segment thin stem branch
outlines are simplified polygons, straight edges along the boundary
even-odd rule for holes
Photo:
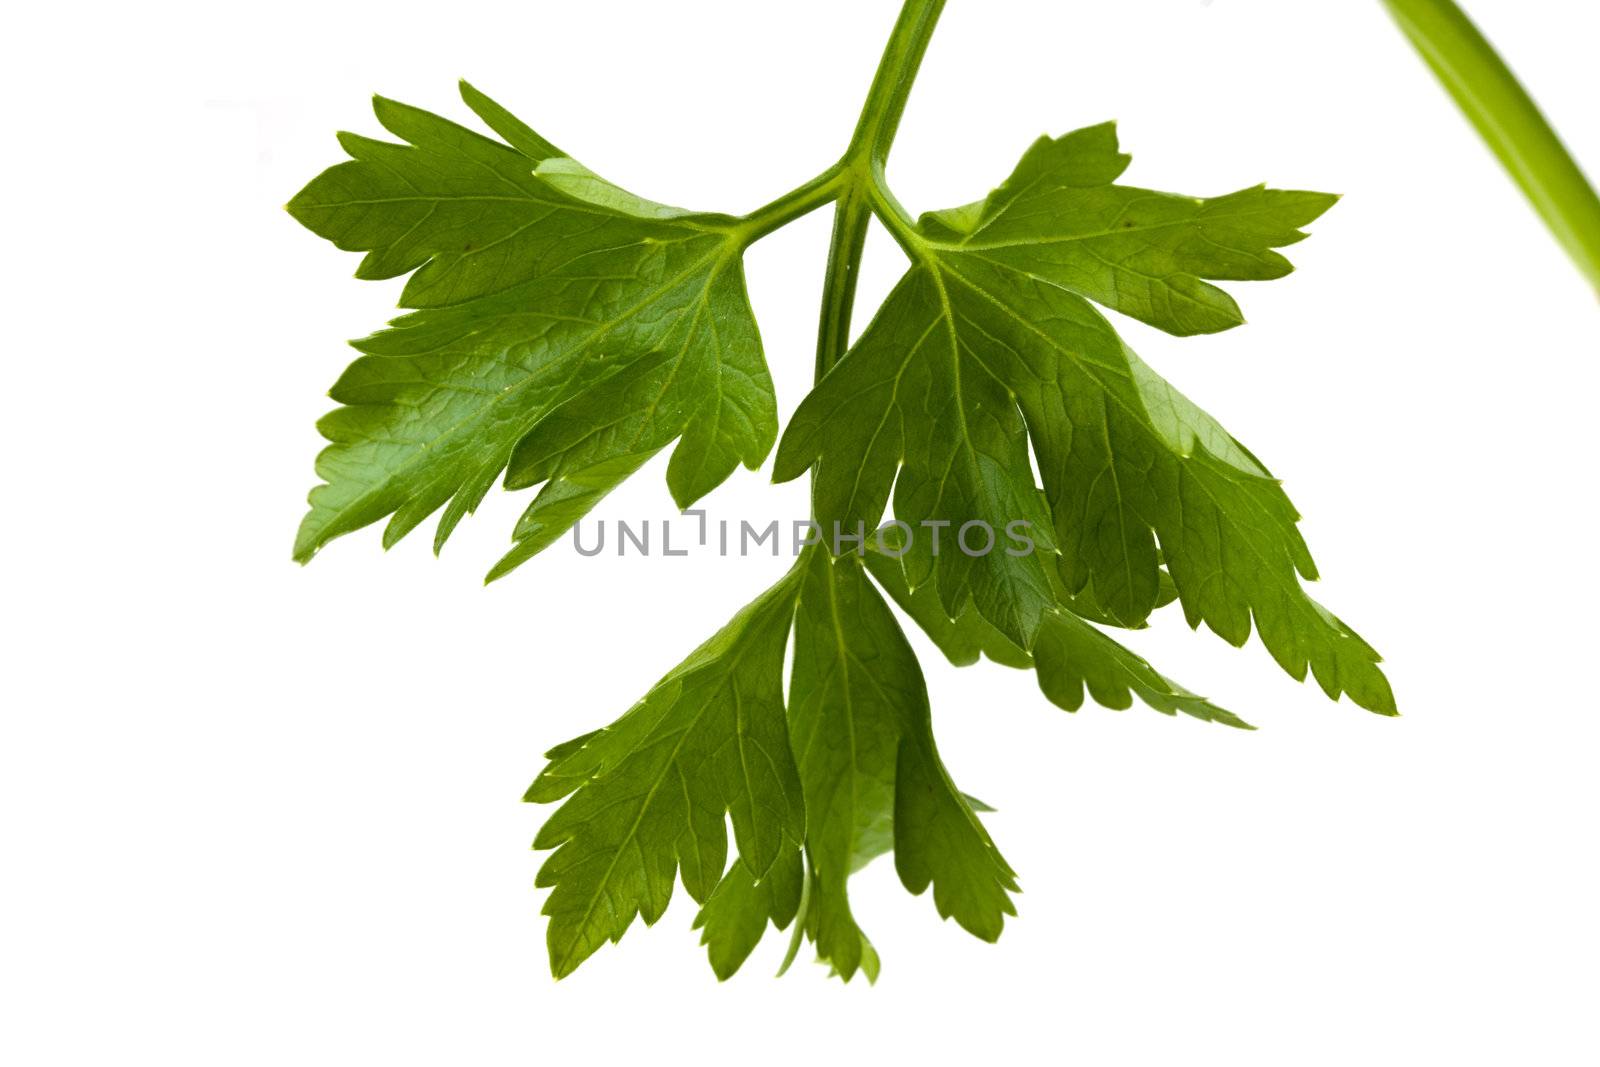
[[[847,350],[855,295],[867,231],[874,213],[883,219],[898,242],[909,248],[914,233],[911,221],[886,187],[884,170],[910,91],[946,0],[905,0],[876,72],[850,145],[839,162],[814,178],[731,223],[745,246],[827,203],[837,201],[825,273],[814,377],[818,382]]]
[[[854,301],[867,230],[878,199],[884,195],[884,168],[913,84],[946,0],[906,0],[886,45],[849,146],[837,167],[846,182],[839,195],[828,256],[818,334],[815,377],[819,382],[847,349]]]
[[[926,240],[916,232],[915,223],[909,213],[899,202],[881,176],[868,187],[869,201],[872,213],[879,219],[909,258],[915,261],[926,257]]]
[[[826,265],[813,380],[819,383],[848,349],[855,296],[868,228],[881,200],[894,201],[884,182],[884,169],[913,83],[946,0],[906,0],[881,58],[851,142],[836,168],[840,179],[834,221]],[[904,242],[903,234],[895,228],[896,240]]]
[[[866,236],[872,213],[868,192],[857,185],[850,185],[837,202],[826,267],[818,332],[814,378],[819,382],[848,348],[853,307]]]
[[[746,246],[837,198],[845,181],[844,169],[837,164],[821,174],[737,220],[738,231]]]

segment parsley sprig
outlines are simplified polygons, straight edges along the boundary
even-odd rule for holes
[[[1212,281],[1276,279],[1292,268],[1281,254],[1336,198],[1257,186],[1213,199],[1167,194],[1120,183],[1129,162],[1110,123],[1035,142],[1004,182],[980,202],[912,217],[887,186],[884,166],[943,0],[907,0],[843,156],[811,180],[745,216],[683,210],[648,201],[603,180],[468,84],[461,96],[495,138],[380,97],[376,116],[398,143],[341,134],[348,159],[315,178],[288,206],[295,218],[341,248],[364,253],[359,278],[409,277],[400,299],[409,312],[369,338],[331,393],[340,406],[319,424],[328,441],[294,553],[304,561],[333,538],[385,518],[387,547],[437,511],[436,550],[500,477],[508,489],[538,488],[489,578],[500,578],[553,543],[656,453],[672,448],[666,479],[675,502],[687,508],[743,465],[756,469],[777,444],[776,479],[812,474],[814,518],[823,529],[875,529],[892,512],[895,529],[1026,526],[1033,552],[934,552],[926,539],[876,538],[865,553],[818,544],[611,725],[553,748],[525,799],[559,805],[539,833],[551,969],[562,977],[634,923],[663,915],[678,881],[701,907],[696,920],[719,978],[735,972],[770,926],[791,931],[790,959],[806,939],[839,976],[878,975],[879,959],[849,906],[850,874],[887,851],[912,894],[930,889],[937,912],[991,942],[1014,911],[1015,876],[938,755],[923,676],[891,601],[956,664],[988,659],[1034,672],[1047,700],[1074,711],[1088,698],[1248,729],[1240,718],[1176,684],[1110,636],[1173,604],[1235,645],[1255,632],[1285,671],[1385,715],[1395,707],[1375,651],[1301,587],[1317,575],[1287,496],[1259,459],[1127,348],[1102,308],[1181,336],[1225,330],[1244,321],[1234,300]],[[783,431],[741,269],[750,244],[829,203],[835,212],[818,334],[815,387]],[[911,266],[853,347],[849,331],[865,234],[875,218],[905,250]]]

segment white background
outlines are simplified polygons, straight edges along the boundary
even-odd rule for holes
[[[548,977],[529,842],[545,812],[518,802],[546,746],[610,720],[785,565],[772,559],[579,559],[565,542],[494,588],[479,586],[522,502],[497,492],[435,562],[424,531],[384,555],[374,528],[339,541],[303,570],[287,559],[343,344],[383,323],[400,285],[351,281],[356,261],[296,226],[279,205],[338,155],[334,129],[380,133],[366,102],[374,90],[466,120],[454,80],[465,75],[605,176],[666,203],[743,212],[810,176],[842,149],[897,5],[873,2],[277,3],[26,6],[9,14],[4,44],[5,329],[4,730],[0,745],[0,1057],[13,1064],[508,1064],[645,1061],[1174,1064],[1592,1064],[1600,1057],[1596,846],[1594,394],[1600,382],[1600,306],[1374,2],[952,2],[929,52],[894,154],[891,181],[913,212],[968,201],[1002,179],[1033,136],[1117,117],[1136,183],[1208,196],[1262,181],[1344,192],[1280,283],[1233,286],[1251,323],[1226,335],[1180,341],[1122,321],[1143,357],[1221,419],[1288,482],[1325,575],[1316,594],[1384,651],[1405,717],[1386,721],[1287,680],[1255,642],[1239,652],[1171,617],[1130,641],[1168,673],[1262,726],[1251,736],[1148,712],[1056,711],[1019,671],[946,666],[919,637],[944,755],[962,786],[1000,808],[988,823],[1026,889],[999,945],[979,944],[902,889],[883,860],[854,881],[855,911],[885,959],[880,983],[843,986],[808,964],[776,982],[777,938],[719,988],[696,945],[687,898],[558,985]],[[1477,0],[1468,5],[1528,82],[1591,175],[1600,172],[1595,4]],[[756,246],[748,273],[784,415],[806,390],[827,220],[821,213]],[[800,516],[805,489],[741,471],[705,502],[716,518]],[[604,518],[669,515],[660,462],[602,505]],[[860,321],[900,268],[892,242],[873,239]]]

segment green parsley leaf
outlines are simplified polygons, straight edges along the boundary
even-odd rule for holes
[[[736,858],[696,917],[694,926],[703,930],[701,942],[707,946],[709,961],[718,980],[725,980],[735,973],[760,941],[769,921],[780,930],[787,928],[801,910],[805,887],[801,853],[794,850],[784,850],[763,879],[758,879],[742,861]]]
[[[845,885],[852,872],[892,846],[896,767],[905,705],[913,705],[922,683],[915,661],[899,654],[894,624],[858,575],[859,567],[849,558],[835,562],[825,551],[808,550],[796,621],[789,710],[791,737],[804,791],[807,814],[807,856],[811,886],[806,924],[819,954],[847,981],[866,960],[876,964],[876,954],[851,912]]]
[[[1230,295],[1200,279],[1263,280],[1283,277],[1293,268],[1275,249],[1303,240],[1302,227],[1317,218],[1338,200],[1330,194],[1273,190],[1260,186],[1212,199],[1199,199],[1115,184],[1132,159],[1119,151],[1114,123],[1104,123],[1055,138],[1040,138],[1023,157],[1010,177],[985,200],[965,208],[926,214],[921,223],[931,240],[1019,273],[1036,272],[1055,284],[1178,336],[1211,333],[1243,324],[1242,314]]]
[[[1081,708],[1086,688],[1095,702],[1117,711],[1131,707],[1133,695],[1152,708],[1168,715],[1183,713],[1199,719],[1249,730],[1255,727],[1161,675],[1148,661],[1124,647],[1077,613],[1068,598],[1062,597],[1062,609],[1043,621],[1032,653],[1017,647],[969,604],[955,619],[948,617],[937,594],[927,585],[912,589],[897,559],[873,551],[866,556],[868,569],[898,605],[922,628],[952,663],[963,666],[976,662],[980,653],[996,663],[1023,669],[1035,668],[1041,692],[1055,705],[1071,712]]]
[[[540,869],[536,884],[553,888],[544,906],[552,971],[558,978],[570,973],[607,940],[618,941],[637,915],[651,925],[665,912],[677,874],[695,901],[706,902],[728,865],[725,815],[731,818],[742,864],[756,878],[764,877],[789,852],[798,852],[805,833],[804,801],[788,741],[781,682],[784,653],[795,597],[794,581],[787,578],[758,598],[656,685],[644,699],[608,728],[563,746],[526,792],[525,800],[546,803],[567,798],[540,830],[534,847],[555,850]]]
[[[1192,627],[1202,622],[1236,646],[1255,628],[1278,663],[1298,680],[1310,669],[1330,698],[1346,692],[1362,707],[1392,715],[1394,700],[1371,646],[1305,594],[1299,580],[1317,573],[1296,526],[1298,515],[1271,474],[1223,428],[1139,360],[1090,302],[1091,297],[1177,334],[1224,328],[1239,321],[1233,302],[1200,278],[1267,278],[1289,269],[1272,248],[1300,239],[1300,227],[1333,203],[1332,196],[1254,189],[1208,201],[1112,185],[1127,163],[1108,124],[1035,144],[1010,178],[981,204],[928,216],[898,232],[914,263],[858,342],[802,403],[779,444],[775,476],[786,481],[814,466],[818,519],[847,528],[876,525],[893,494],[895,517],[915,527],[934,521],[1001,528],[1021,518],[1053,531],[1061,578],[1071,594],[1092,587],[1094,601],[1124,626],[1142,623],[1159,601],[1163,559]],[[1016,556],[996,551],[980,557],[945,551],[912,581],[934,580],[948,617],[958,618],[969,602],[1012,643],[1031,650],[1055,603],[1043,553]],[[1042,474],[1049,514],[1039,523],[1029,444]]]
[[[855,558],[831,559],[824,550],[811,551],[797,614],[789,719],[808,809],[807,854],[813,881],[806,927],[821,956],[846,981],[859,966],[875,974],[877,956],[851,913],[845,884],[850,874],[892,846],[903,883],[918,894],[932,884],[938,912],[988,941],[998,937],[1005,914],[1015,914],[1006,892],[1016,890],[1014,877],[946,772],[934,746],[927,693],[915,656],[882,598]]]
[[[685,507],[718,485],[741,462],[753,468],[765,458],[776,436],[776,404],[741,272],[742,237],[724,216],[685,213],[633,197],[592,175],[472,87],[462,85],[463,98],[505,144],[425,112],[378,98],[376,116],[404,145],[341,134],[351,160],[322,173],[289,203],[291,215],[341,248],[366,252],[357,277],[388,278],[411,272],[400,303],[417,310],[355,345],[362,353],[330,391],[341,406],[318,423],[331,444],[318,459],[319,485],[296,540],[295,557],[303,561],[333,538],[390,515],[383,543],[391,545],[442,506],[435,550],[508,467],[508,488],[551,484],[517,529],[518,546],[492,572],[498,577],[550,542],[649,457],[678,439],[666,476],[675,501]]]
[[[748,608],[612,727],[561,746],[526,798],[540,803],[571,797],[546,824],[534,847],[559,849],[540,871],[539,883],[555,887],[546,905],[553,971],[564,976],[607,939],[619,940],[636,913],[653,923],[670,897],[674,864],[701,909],[695,921],[715,973],[724,980],[741,966],[770,924],[782,930],[798,918],[796,936],[809,938],[832,972],[847,981],[859,970],[875,981],[880,960],[849,907],[847,879],[874,858],[893,849],[903,882],[915,894],[933,886],[936,910],[987,941],[999,937],[1016,879],[975,816],[978,806],[954,787],[935,749],[925,685],[912,649],[859,561],[808,548],[787,577]],[[803,809],[804,868],[797,850],[802,834],[787,817],[771,823],[790,835],[741,831],[741,814],[763,806],[789,814]],[[786,715],[780,703],[783,641],[792,618],[794,655]],[[740,854],[724,873],[723,808],[732,814]],[[732,784],[735,748],[741,776],[756,764],[766,771],[751,784]],[[707,754],[703,740],[725,733],[731,750]],[[772,736],[774,716],[787,720],[788,737],[780,745]],[[774,768],[792,750],[795,767]]]

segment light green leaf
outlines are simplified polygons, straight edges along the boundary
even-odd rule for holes
[[[534,173],[548,184],[577,199],[640,217],[660,219],[670,219],[692,214],[686,210],[650,201],[629,192],[600,177],[573,159],[563,156],[541,160]]]

